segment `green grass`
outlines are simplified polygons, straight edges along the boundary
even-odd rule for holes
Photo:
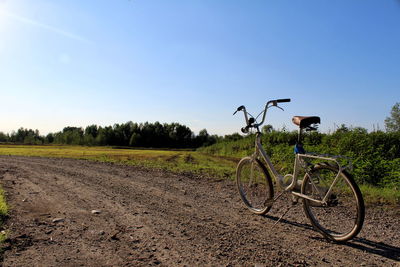
[[[4,191],[0,186],[0,228],[3,223],[5,218],[8,214],[8,208],[5,197]],[[4,242],[6,240],[7,236],[6,232],[2,231],[0,233],[0,244]],[[0,252],[1,254],[1,250]]]
[[[196,151],[145,150],[131,149],[117,149],[109,147],[60,146],[37,146],[15,145],[0,145],[0,155],[32,156],[83,159],[104,162],[110,162],[129,165],[167,170],[176,173],[193,173],[221,179],[234,179],[236,165],[240,157],[227,157],[210,155]],[[376,203],[396,204],[400,202],[400,189],[387,187],[383,188],[366,185],[361,185],[360,188],[363,193],[364,198],[367,204]],[[4,201],[4,196],[0,197],[0,214],[7,214],[7,207]]]
[[[2,218],[8,214],[8,207],[6,203],[5,194],[4,196],[4,191],[0,186],[0,221],[1,219]]]
[[[396,204],[400,203],[400,190],[396,188],[386,187],[381,188],[379,187],[375,187],[368,185],[360,185],[360,189],[362,192],[363,196],[367,203],[368,204]]]
[[[95,147],[73,146],[37,146],[15,145],[0,145],[0,155],[34,156],[43,157],[71,158],[82,159],[104,162],[111,162],[144,167],[162,169],[178,173],[192,173],[220,178],[233,178],[236,164],[239,160],[217,156],[212,156],[193,151],[150,150],[126,149],[117,149],[109,147]]]

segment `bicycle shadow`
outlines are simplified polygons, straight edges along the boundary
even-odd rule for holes
[[[337,243],[329,240],[322,237],[309,237],[312,239],[320,241],[325,243],[334,244],[342,246],[345,246],[364,251],[367,253],[373,254],[384,257],[391,260],[400,261],[400,248],[381,242],[377,242],[363,238],[359,238],[357,237],[352,240],[345,243]],[[290,221],[283,218],[279,220],[279,217],[268,215],[263,215],[263,217],[276,221],[286,224],[305,229],[309,230],[313,230],[313,227],[311,225]]]

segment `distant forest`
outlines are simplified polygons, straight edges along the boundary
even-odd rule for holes
[[[198,135],[194,134],[189,127],[176,123],[166,123],[162,124],[158,122],[152,123],[147,122],[141,123],[128,122],[105,127],[94,125],[90,125],[85,128],[79,127],[65,127],[62,131],[54,133],[50,133],[45,136],[41,135],[38,130],[21,128],[9,134],[0,132],[0,142],[26,144],[61,144],[76,145],[99,146],[122,146],[154,148],[196,148],[213,144],[217,142],[218,136],[208,134],[206,129],[201,130]]]
[[[41,135],[38,130],[21,128],[8,135],[0,131],[0,142],[4,143],[27,144],[60,144],[75,145],[98,146],[113,146],[155,148],[193,148],[206,147],[215,144],[214,146],[206,150],[208,153],[232,155],[238,152],[238,144],[246,143],[244,150],[253,150],[253,141],[248,142],[248,137],[244,137],[237,133],[223,136],[209,135],[206,129],[201,130],[198,135],[194,134],[189,127],[178,123],[136,123],[129,121],[130,122],[105,127],[94,125],[87,126],[86,128],[78,127],[65,127],[62,131],[54,133],[50,133],[45,136]],[[400,101],[392,107],[390,115],[385,120],[386,133],[382,132],[368,134],[366,129],[358,127],[351,129],[343,125],[332,134],[326,134],[318,133],[318,139],[328,140],[332,138],[340,142],[345,142],[352,133],[364,134],[360,139],[365,142],[365,147],[369,148],[373,147],[378,150],[391,155],[395,152],[395,156],[391,159],[398,159],[400,155],[400,143],[398,136],[400,132]],[[296,139],[297,134],[295,131],[290,133],[284,129],[276,131],[271,125],[266,125],[261,129],[265,133],[270,133],[267,138],[271,138],[271,136],[279,136],[285,140],[289,137],[291,143]],[[226,153],[225,149],[221,149],[228,142],[233,142],[233,148]],[[373,141],[375,137],[380,135],[377,147],[371,145],[371,137]],[[337,133],[346,133],[346,136],[340,136],[343,140],[337,140]],[[395,145],[386,149],[388,142]],[[236,143],[234,142],[244,139],[242,142]],[[249,148],[247,144],[251,144]],[[356,154],[360,151],[355,151]]]

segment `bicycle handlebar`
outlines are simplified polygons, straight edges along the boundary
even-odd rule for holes
[[[243,111],[244,113],[246,124],[246,126],[242,128],[241,129],[242,133],[248,133],[250,127],[251,128],[252,127],[257,128],[263,124],[265,120],[266,114],[268,108],[274,106],[279,108],[283,110],[281,107],[279,107],[277,103],[291,102],[291,99],[289,98],[285,98],[287,99],[281,99],[271,100],[266,103],[264,111],[262,121],[259,123],[254,125],[255,119],[252,117],[249,119],[247,115],[248,114],[245,107],[243,105],[237,108],[237,109],[233,114],[234,116],[237,112],[238,111]],[[272,104],[271,106],[269,105]]]
[[[277,99],[276,102],[279,103],[287,102],[291,102],[291,99],[287,98],[288,99]]]

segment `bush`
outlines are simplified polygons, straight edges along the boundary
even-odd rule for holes
[[[341,155],[346,156],[351,158],[354,166],[353,175],[358,183],[384,187],[385,186],[400,188],[400,132],[389,132],[387,133],[380,131],[369,133],[364,128],[355,128],[351,129],[344,127],[331,134],[325,134],[316,132],[304,133],[303,140],[305,150],[323,154]],[[277,131],[273,131],[263,136],[262,140],[263,146],[270,156],[272,161],[282,173],[288,173],[292,171],[294,159],[293,153],[293,147],[297,140],[297,132]],[[240,157],[254,153],[254,147],[255,135],[250,135],[235,141],[222,139],[214,145],[198,149],[202,152],[215,155],[234,157]]]

